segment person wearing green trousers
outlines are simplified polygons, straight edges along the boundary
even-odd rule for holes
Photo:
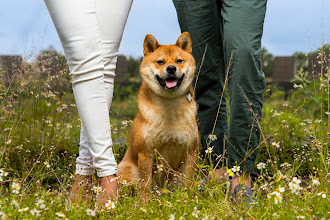
[[[195,79],[196,84],[195,97],[198,104],[198,119],[201,141],[204,151],[210,147],[215,154],[212,158],[216,176],[220,179],[227,172],[227,168],[240,167],[239,173],[245,175],[234,175],[231,184],[231,193],[235,193],[242,187],[247,187],[251,193],[247,196],[252,196],[250,174],[253,170],[258,151],[260,139],[260,123],[262,115],[263,95],[265,87],[265,77],[261,69],[260,51],[267,0],[173,0],[177,13],[180,26],[182,32],[188,31],[192,39],[192,52],[197,64],[197,73]],[[229,101],[229,107],[227,110],[224,88],[228,83]],[[227,111],[230,112],[228,122]],[[223,158],[227,158],[226,162]]]

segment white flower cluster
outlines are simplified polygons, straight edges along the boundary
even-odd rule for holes
[[[216,135],[210,134],[209,136],[208,134],[208,138],[211,142],[212,141],[218,140],[217,139]]]
[[[5,172],[4,168],[1,168],[0,171],[0,182],[3,181],[3,177],[4,177],[8,176],[8,172]]]
[[[303,188],[300,186],[301,180],[296,177],[295,176],[289,184],[289,188],[291,189],[291,193],[293,193],[297,195],[298,195],[300,191]]]
[[[261,162],[257,164],[257,169],[261,170],[259,169],[265,169],[266,168],[266,164],[262,162]]]

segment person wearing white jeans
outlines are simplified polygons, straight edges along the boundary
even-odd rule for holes
[[[109,113],[113,95],[113,88],[118,51],[129,12],[132,4],[132,0],[44,0],[60,38],[68,63],[72,80],[72,86],[75,99],[79,114],[82,122],[81,126],[79,156],[76,161],[76,183],[82,179],[82,176],[89,176],[94,174],[95,168],[101,181],[101,187],[103,177],[107,177],[115,175],[117,171],[117,164],[112,149]],[[103,184],[103,187],[107,188],[107,184]]]

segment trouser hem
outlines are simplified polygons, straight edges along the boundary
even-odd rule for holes
[[[102,177],[114,175],[117,173],[117,169],[108,171],[103,171],[101,172],[97,171],[97,175],[98,177]]]

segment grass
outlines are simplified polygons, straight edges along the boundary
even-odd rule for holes
[[[1,105],[0,142],[0,219],[93,219],[172,219],[293,219],[297,218],[316,219],[330,219],[330,196],[329,113],[329,92],[328,75],[324,74],[320,78],[307,81],[300,80],[287,101],[282,98],[283,93],[276,87],[269,87],[265,94],[265,102],[263,110],[262,130],[263,136],[255,169],[262,175],[254,182],[254,189],[259,205],[248,209],[243,206],[234,206],[224,191],[224,182],[219,183],[214,179],[207,182],[203,181],[208,172],[212,170],[207,164],[207,159],[200,158],[195,174],[190,186],[178,185],[175,189],[170,183],[161,189],[155,188],[150,202],[144,204],[139,197],[139,192],[134,196],[130,195],[126,185],[121,186],[119,199],[113,210],[102,209],[93,216],[94,199],[77,207],[69,204],[68,195],[72,185],[79,140],[80,122],[72,94],[67,85],[66,71],[57,72],[56,76],[49,74],[41,79],[35,76],[37,72],[33,65],[23,62],[23,71],[16,71],[10,80],[5,77],[1,77],[0,100]],[[114,144],[113,150],[119,163],[127,148],[132,116],[136,110],[136,95],[132,94],[128,100],[119,102],[114,99],[111,115],[112,136]],[[268,95],[270,89],[273,95]]]

